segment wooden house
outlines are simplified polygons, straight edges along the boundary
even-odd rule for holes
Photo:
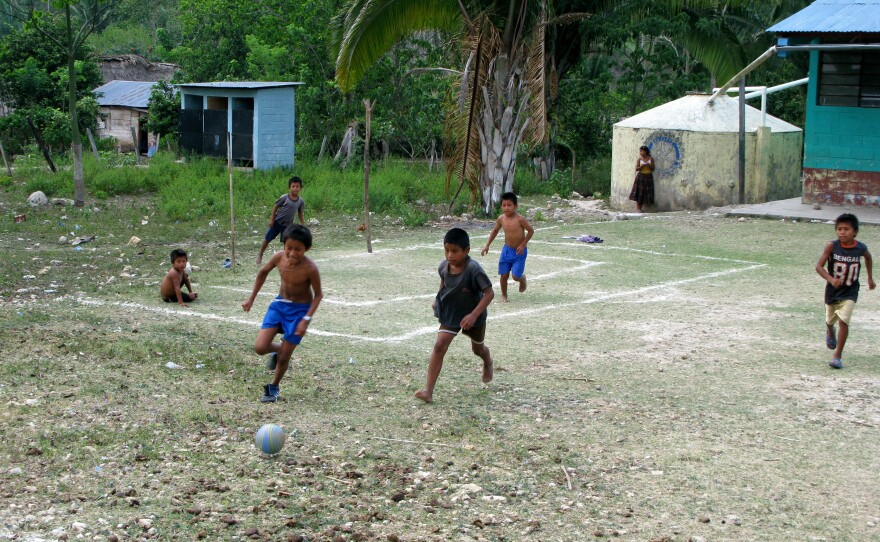
[[[291,82],[212,82],[184,84],[179,86],[181,97],[180,134],[180,145],[182,149],[205,155],[226,158],[230,140],[231,144],[231,158],[235,164],[260,169],[294,166],[295,114],[295,88],[303,83]]]
[[[115,81],[108,82],[94,90],[100,108],[96,135],[103,138],[112,137],[116,139],[120,151],[133,151],[137,143],[139,153],[146,153],[150,136],[143,127],[148,111],[148,105],[154,82],[131,81]]]

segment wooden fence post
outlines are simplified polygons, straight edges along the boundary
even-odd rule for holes
[[[100,162],[100,158],[91,129],[87,127],[86,130],[87,136],[94,156],[97,162]]]
[[[0,154],[2,154],[2,159],[3,157],[4,164],[11,178],[13,176],[12,171],[6,156],[5,150],[2,144],[2,140],[0,140]]]
[[[372,253],[370,226],[369,195],[368,189],[370,168],[370,148],[371,126],[371,118],[373,103],[368,99],[364,99],[364,104],[366,112],[366,122],[364,150],[364,191],[365,235],[367,243],[367,249],[368,253]]]

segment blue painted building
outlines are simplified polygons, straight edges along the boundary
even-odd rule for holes
[[[237,165],[251,166],[257,169],[270,169],[280,167],[292,167],[294,163],[295,121],[295,88],[304,83],[288,82],[214,82],[183,84],[178,86],[181,95],[180,144],[182,149],[201,154],[226,158],[229,138],[231,133],[232,159]]]
[[[856,49],[848,46],[880,43],[880,0],[816,0],[813,4],[768,29],[777,35],[779,45],[839,45],[840,49],[810,50],[809,77],[804,144],[804,202],[870,206],[880,206],[880,88],[880,50]]]

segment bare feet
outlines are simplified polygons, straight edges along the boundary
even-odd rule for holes
[[[485,385],[489,383],[493,380],[494,374],[493,361],[490,359],[488,362],[484,361],[483,364],[482,381]]]
[[[425,390],[420,390],[416,392],[414,396],[418,399],[419,399],[426,403],[432,403],[432,394],[430,394]]]
[[[262,259],[262,255],[261,255],[257,257],[256,263],[257,265],[261,265]]]
[[[506,294],[502,294],[501,296],[501,300],[503,303],[507,303],[508,302],[508,298]]]
[[[526,290],[527,286],[526,276],[522,275],[519,281],[519,292],[523,292]]]

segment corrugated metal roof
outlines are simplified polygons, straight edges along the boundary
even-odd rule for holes
[[[113,80],[95,89],[94,94],[104,94],[96,99],[100,106],[120,106],[146,109],[149,103],[149,99],[155,82],[127,81]]]
[[[205,87],[210,88],[250,89],[273,88],[296,86],[305,84],[301,82],[258,82],[236,81],[234,82],[216,82],[194,83],[181,84],[180,87],[189,88]]]
[[[849,33],[858,32],[865,33],[880,32],[880,0],[817,0],[809,6],[767,29],[768,32],[783,33],[799,33],[842,32]]]

